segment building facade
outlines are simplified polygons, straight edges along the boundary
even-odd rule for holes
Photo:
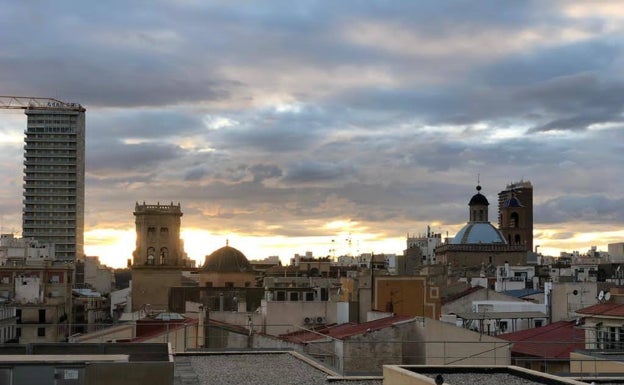
[[[511,265],[523,265],[526,260],[526,249],[524,245],[509,244],[502,232],[495,228],[489,221],[488,217],[489,213],[488,209],[489,203],[487,199],[481,192],[481,186],[477,186],[477,194],[473,195],[469,202],[469,221],[456,235],[456,236],[435,249],[437,263],[447,264],[457,274],[466,276],[470,275],[474,276],[475,272],[480,275],[486,275],[494,272],[495,267],[507,263]]]
[[[0,297],[4,299],[6,303],[15,308],[17,337],[20,343],[43,342],[57,342],[65,340],[70,334],[69,326],[72,316],[72,287],[73,265],[62,262],[48,262],[42,264],[34,265],[25,264],[0,267]]]
[[[13,234],[0,234],[0,265],[21,264],[25,261],[32,262],[38,262],[42,261],[53,260],[55,256],[55,245],[52,243],[41,243],[33,239],[15,238]]]
[[[169,288],[182,285],[182,269],[192,266],[184,250],[183,241],[180,237],[180,232],[182,212],[180,204],[161,205],[160,203],[153,205],[136,203],[134,212],[136,227],[136,248],[133,254],[132,269],[131,273],[132,279],[132,311],[148,308],[153,311],[160,310],[164,311],[168,309]]]
[[[407,250],[418,248],[422,256],[422,265],[434,264],[436,263],[435,254],[435,249],[442,244],[442,240],[441,233],[433,233],[428,225],[426,234],[407,236]]]
[[[55,259],[72,261],[83,254],[84,244],[85,117],[85,109],[77,104],[59,103],[55,106],[26,108],[25,113],[28,117],[25,135],[25,145],[23,207],[23,237],[35,239],[40,242],[55,244]]]
[[[162,205],[158,203],[155,205],[149,205],[144,203],[140,205],[136,203],[134,212],[137,236],[136,239],[136,248],[133,254],[133,266],[147,265],[150,266],[183,266],[186,256],[184,251],[183,242],[180,236],[180,230],[182,213],[180,204],[175,205],[172,203],[168,205]]]
[[[502,233],[507,241],[509,245],[521,245],[525,246],[527,251],[533,251],[533,187],[530,181],[521,181],[508,184],[505,189],[498,194],[498,208],[499,212],[498,223],[499,229]]]

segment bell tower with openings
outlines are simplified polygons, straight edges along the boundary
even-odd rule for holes
[[[136,247],[133,253],[133,266],[179,266],[184,264],[184,257],[183,242],[180,238],[180,231],[182,212],[179,204],[162,205],[159,203],[155,205],[140,204],[136,203],[134,212],[136,227]]]
[[[498,221],[499,229],[507,241],[511,245],[524,245],[527,251],[533,251],[533,187],[530,181],[522,181],[515,182],[506,186],[505,190],[501,191],[498,195],[499,216]]]

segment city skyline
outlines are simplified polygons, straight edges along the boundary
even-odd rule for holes
[[[313,250],[314,254],[401,253],[408,235],[433,231],[451,237],[468,221],[468,201],[474,193],[478,177],[491,206],[490,221],[496,226],[496,195],[510,183],[528,179],[534,186],[534,242],[542,252],[554,254],[624,241],[624,183],[621,170],[624,136],[622,128],[624,97],[623,55],[624,13],[617,2],[528,2],[505,4],[495,2],[441,3],[280,2],[262,3],[181,2],[127,3],[113,1],[81,8],[63,0],[55,3],[6,3],[0,16],[7,32],[0,37],[0,95],[51,97],[86,107],[86,143],[85,251],[112,266],[124,266],[134,250],[135,235],[132,211],[136,202],[182,204],[182,235],[187,253],[198,261],[227,242],[253,259],[278,255],[285,261],[295,254]],[[0,218],[3,232],[21,232],[24,133],[27,119],[22,111],[0,111],[1,162]]]

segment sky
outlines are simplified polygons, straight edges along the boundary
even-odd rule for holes
[[[490,221],[496,224],[496,194],[512,181],[529,180],[534,186],[534,242],[544,254],[558,255],[560,251],[586,251],[593,245],[606,252],[607,244],[624,241],[624,179],[622,173],[624,146],[624,9],[619,1],[278,1],[62,1],[0,1],[0,95],[48,97],[82,104],[87,110],[85,250],[113,267],[124,266],[135,246],[133,209],[136,203],[181,203],[183,236],[189,256],[199,261],[227,242],[253,260],[277,254],[284,261],[310,250],[317,256],[368,253],[403,253],[407,234],[423,234],[428,227],[451,238],[468,220],[468,204],[478,180],[491,204]],[[2,231],[20,234],[25,116],[22,111],[0,110],[0,213]]]

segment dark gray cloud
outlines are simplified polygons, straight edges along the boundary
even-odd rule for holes
[[[620,223],[624,222],[624,198],[620,197],[616,198],[611,197],[600,194],[595,194],[587,196],[582,196],[571,194],[548,200],[541,204],[535,206],[535,220],[544,223],[588,222],[589,223]]]
[[[271,179],[278,178],[282,176],[282,170],[278,166],[269,164],[258,164],[250,167],[249,170],[252,173],[254,182],[261,182],[267,179]]]
[[[352,165],[344,164],[336,164],[317,161],[311,159],[307,159],[298,162],[290,166],[286,172],[284,179],[285,182],[294,183],[312,183],[328,181],[341,183],[353,177],[356,171]]]
[[[122,144],[112,142],[107,146],[92,148],[88,157],[86,166],[91,172],[110,171],[122,172],[128,170],[138,170],[151,168],[159,164],[169,162],[182,154],[182,150],[178,146],[166,144],[158,143]]]

